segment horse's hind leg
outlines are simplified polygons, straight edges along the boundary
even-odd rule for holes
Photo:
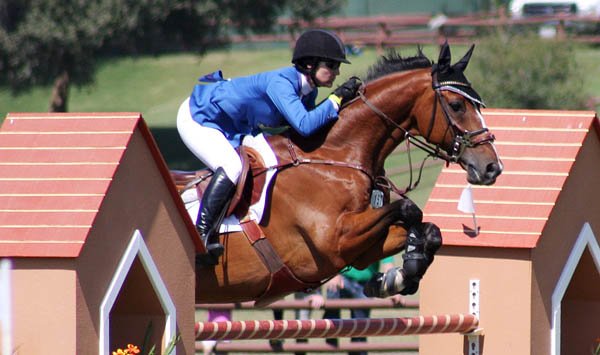
[[[418,289],[419,283],[429,266],[433,261],[435,254],[442,244],[442,240],[441,233],[438,227],[432,223],[424,223],[419,226],[414,226],[410,228],[406,243],[406,250],[403,256],[403,267],[388,270],[385,274],[379,273],[365,285],[364,294],[370,297],[387,297],[399,293],[403,295],[414,294]]]

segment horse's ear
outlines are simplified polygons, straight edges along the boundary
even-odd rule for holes
[[[450,48],[448,44],[447,39],[445,42],[441,47],[437,66],[439,71],[442,72],[446,71],[450,66],[451,64],[451,55]]]
[[[464,72],[469,62],[475,46],[474,43],[460,61],[453,65],[453,68],[458,71]]]

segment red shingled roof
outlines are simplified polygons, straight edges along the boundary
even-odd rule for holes
[[[584,139],[590,131],[599,134],[598,121],[594,112],[574,111],[510,110],[488,109],[482,112],[487,124],[496,136],[496,146],[504,165],[504,172],[493,186],[473,186],[473,195],[480,234],[474,238],[467,236],[464,226],[474,228],[473,216],[457,211],[457,204],[462,191],[467,185],[464,171],[456,164],[443,169],[432,191],[424,210],[425,218],[437,224],[442,231],[445,245],[459,245],[499,247],[534,248],[566,180]]]
[[[106,193],[134,131],[139,127],[150,145],[154,155],[160,155],[142,118],[139,113],[81,113],[77,114],[11,113],[6,118],[0,130],[0,256],[59,257],[76,257],[82,249]],[[157,164],[161,170],[167,170],[162,164]]]

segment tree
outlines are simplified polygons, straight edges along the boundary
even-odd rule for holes
[[[292,18],[296,20],[303,20],[310,23],[320,17],[325,17],[330,15],[341,8],[345,4],[346,0],[306,0],[302,1],[292,1],[288,4],[291,11]]]
[[[585,80],[585,73],[577,61],[575,54],[576,45],[569,41],[554,39],[545,39],[536,34],[519,33],[514,34],[501,31],[482,40],[477,47],[469,77],[489,107],[502,107],[536,109],[581,109],[585,107],[586,95],[583,89],[583,84]]]
[[[91,83],[94,79],[97,57],[108,54],[155,53],[167,50],[194,49],[201,51],[227,37],[227,31],[231,26],[241,32],[269,30],[289,2],[296,9],[300,7],[292,0],[0,0],[0,85],[8,85],[15,94],[37,85],[53,85],[49,111],[67,111],[69,89],[73,84],[80,86]],[[304,5],[325,6],[326,0],[312,0]],[[310,13],[301,11],[293,10],[301,15]]]
[[[36,85],[47,85],[53,83],[54,87],[50,105],[50,111],[66,111],[70,84],[83,85],[93,81],[97,52],[109,38],[124,34],[131,30],[132,22],[126,21],[139,15],[134,6],[123,6],[116,1],[40,0],[17,1],[11,0],[3,0],[0,8],[6,11],[7,17],[1,21],[0,39],[2,46],[2,71],[0,75],[0,83],[8,84],[15,94]]]

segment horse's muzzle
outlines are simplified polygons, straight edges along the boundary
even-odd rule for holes
[[[501,174],[503,169],[500,163],[493,162],[486,165],[485,170],[481,171],[471,164],[467,164],[466,168],[467,174],[467,181],[472,184],[479,185],[491,185],[495,183],[497,177]]]

